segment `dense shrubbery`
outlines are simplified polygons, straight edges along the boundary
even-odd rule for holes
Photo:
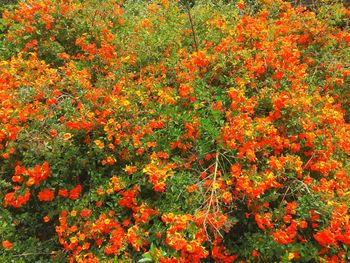
[[[173,1],[128,1],[28,0],[11,11],[3,11],[3,35],[0,66],[0,181],[2,206],[0,216],[1,262],[289,262],[350,262],[350,210],[349,173],[350,137],[349,120],[350,36],[342,24],[335,27],[332,19],[318,19],[314,13],[302,8],[293,9],[289,3],[269,0],[223,3],[199,1],[190,9],[195,31],[191,30],[187,5]],[[337,11],[343,22],[349,17],[349,11],[339,4]]]

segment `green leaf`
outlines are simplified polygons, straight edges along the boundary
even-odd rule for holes
[[[147,252],[143,254],[143,258],[138,261],[138,263],[149,262],[153,262],[153,260],[151,254],[148,252]]]

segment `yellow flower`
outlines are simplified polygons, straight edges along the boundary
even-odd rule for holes
[[[78,238],[75,236],[74,236],[70,238],[70,242],[73,243],[74,243],[78,242]]]
[[[294,260],[294,253],[289,253],[288,255],[288,259],[290,262],[293,258]]]

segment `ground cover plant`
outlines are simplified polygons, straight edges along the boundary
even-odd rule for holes
[[[320,7],[311,10],[278,0],[216,1],[38,0],[27,0],[2,10],[0,25],[0,218],[0,262],[350,262],[350,192],[349,185],[350,163],[350,34],[348,28],[349,10],[339,3],[331,14]]]

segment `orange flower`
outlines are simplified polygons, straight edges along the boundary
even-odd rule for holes
[[[239,0],[238,3],[238,7],[240,10],[244,9],[245,5],[244,0]]]
[[[296,213],[297,203],[295,202],[291,202],[290,204],[289,202],[286,206],[286,213],[290,215],[295,215]]]
[[[91,214],[91,210],[89,209],[83,209],[80,214],[81,217],[84,218],[90,215]]]
[[[99,149],[103,149],[105,147],[104,143],[99,140],[95,140],[94,142]]]
[[[277,232],[272,232],[273,237],[275,241],[282,245],[283,245],[295,242],[294,241],[294,235],[290,235],[284,231],[280,230],[275,231]]]
[[[23,177],[19,175],[15,175],[12,177],[12,181],[15,182],[21,183],[23,181]]]
[[[226,191],[227,192],[224,192],[222,196],[222,201],[225,203],[223,204],[227,204],[231,202],[233,198],[231,193]]]
[[[68,140],[73,137],[72,136],[70,133],[66,133],[63,135],[64,139],[64,140]]]
[[[158,182],[160,183],[156,183],[153,188],[155,191],[160,192],[164,192],[165,190],[165,186],[166,186],[164,182]]]
[[[82,190],[82,189],[81,185],[77,185],[76,187],[70,190],[70,194],[69,197],[71,200],[75,200],[79,198],[79,195]]]
[[[13,246],[13,243],[8,240],[4,240],[2,243],[3,248],[7,250],[11,250]]]
[[[196,191],[197,189],[198,191],[198,186],[194,184],[189,186],[188,185],[187,191],[190,193],[192,193]]]
[[[162,0],[162,4],[165,8],[166,10],[169,9],[169,1],[167,0]]]
[[[46,217],[43,217],[43,221],[46,223],[50,221],[50,218],[48,216],[44,216]]]
[[[49,132],[52,137],[56,137],[57,135],[57,131],[56,130],[52,130]]]
[[[299,227],[303,229],[303,228],[307,228],[308,224],[306,221],[303,221],[299,222]]]
[[[52,201],[54,198],[54,192],[47,188],[43,191],[39,192],[38,197],[40,201]]]
[[[255,214],[255,220],[259,228],[263,230],[266,230],[265,226],[266,226],[271,229],[272,227],[273,229],[274,225],[271,221],[271,217],[272,217],[271,213],[266,213],[262,215],[258,214]]]
[[[254,249],[251,254],[253,257],[259,257],[260,255],[260,253],[256,250]]]
[[[30,198],[30,193],[29,189],[26,189],[26,193],[25,191],[24,195],[18,195],[16,191],[12,192],[6,194],[4,198],[4,206],[10,205],[16,208],[18,208],[22,206],[26,203],[27,203]]]
[[[125,171],[130,175],[135,172],[137,171],[137,170],[136,166],[132,166],[126,165],[125,169],[124,167],[124,171]]]
[[[336,242],[334,233],[328,229],[326,229],[322,231],[317,232],[319,233],[314,234],[314,237],[318,242],[320,244],[323,246],[334,245],[336,245]]]
[[[59,196],[67,198],[69,195],[68,190],[64,189],[59,189],[58,193],[58,197]]]
[[[103,195],[104,194],[104,190],[101,188],[97,188],[97,190],[96,191],[98,195]]]
[[[10,157],[11,156],[7,153],[3,153],[5,154],[2,154],[2,157],[5,159],[9,159]]]
[[[26,183],[27,187],[28,185],[29,187],[34,185],[35,183],[35,179],[33,178],[29,178]]]

